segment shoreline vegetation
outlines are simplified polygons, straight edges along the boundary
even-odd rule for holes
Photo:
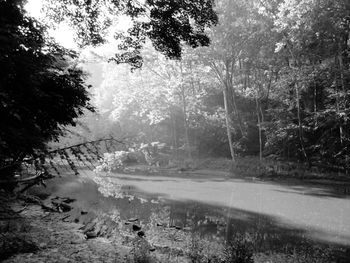
[[[158,174],[167,175],[182,176],[198,174],[209,175],[212,173],[216,175],[220,174],[228,178],[239,178],[267,180],[303,180],[312,181],[320,183],[333,183],[350,182],[350,175],[339,171],[332,171],[326,168],[313,166],[310,169],[307,164],[288,161],[274,160],[270,158],[265,158],[261,160],[257,157],[253,156],[237,157],[235,161],[225,158],[200,158],[189,161],[184,160],[170,163],[164,166],[152,166],[140,164],[135,164],[128,165],[120,169],[122,173],[139,175],[148,174],[156,175]]]

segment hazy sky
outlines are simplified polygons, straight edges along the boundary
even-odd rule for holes
[[[129,17],[125,16],[119,16],[115,24],[111,28],[110,33],[107,37],[107,43],[97,47],[84,47],[83,49],[79,49],[74,39],[74,31],[66,24],[61,24],[55,29],[48,30],[48,33],[61,45],[67,48],[77,50],[81,53],[79,58],[80,62],[79,65],[85,69],[90,75],[87,81],[89,84],[93,85],[95,89],[99,87],[102,81],[103,76],[102,72],[103,62],[105,62],[115,54],[118,49],[117,47],[119,41],[115,40],[113,36],[114,32],[119,31],[126,31],[131,25],[131,21]],[[29,0],[25,7],[25,8],[29,15],[34,17],[40,21],[45,15],[40,11],[45,0]]]
[[[76,49],[78,48],[74,40],[74,34],[72,29],[66,24],[61,24],[55,29],[49,29],[49,33],[58,43],[67,48]],[[113,35],[113,32],[117,31],[126,31],[130,27],[131,23],[130,17],[122,16],[118,18],[117,23],[113,28],[111,32],[112,32],[107,38],[107,39],[110,44],[108,44],[103,47],[98,48],[99,53],[105,51],[106,51],[108,54],[112,44],[115,51],[116,45]],[[43,16],[41,9],[44,0],[28,0],[28,2],[25,6],[25,8],[30,15],[40,20]]]
[[[74,41],[73,32],[67,24],[61,24],[55,29],[50,29],[49,32],[50,35],[55,38],[56,41],[63,46],[67,48],[77,49],[77,46]],[[40,19],[43,15],[41,12],[42,2],[44,1],[40,0],[29,0],[25,7],[25,8],[30,15],[36,18]]]

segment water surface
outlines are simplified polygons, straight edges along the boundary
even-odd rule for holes
[[[149,239],[157,243],[167,242],[160,236],[167,234],[164,229],[173,230],[171,238],[180,243],[187,238],[179,233],[197,234],[204,238],[222,243],[242,234],[253,242],[255,251],[280,251],[289,247],[305,246],[305,244],[324,245],[331,245],[337,247],[350,247],[350,197],[347,185],[339,184],[330,185],[324,184],[306,184],[302,182],[284,183],[234,179],[228,179],[223,176],[194,175],[162,176],[142,176],[119,174],[102,175],[98,177],[97,184],[90,179],[95,175],[91,172],[84,172],[82,176],[71,176],[55,179],[49,183],[47,191],[59,196],[68,196],[78,199],[75,205],[79,209],[112,215],[117,220],[124,222],[131,218],[138,218]]]

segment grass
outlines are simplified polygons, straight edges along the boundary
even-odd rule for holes
[[[286,253],[273,253],[267,254],[259,253],[254,256],[254,262],[259,263],[267,263],[265,262],[274,263],[326,263],[339,262],[335,258],[331,249],[322,247],[315,246],[311,246],[306,244],[305,246],[298,249],[294,249]]]
[[[254,263],[253,256],[252,244],[245,239],[244,237],[240,236],[238,236],[233,240],[227,243],[224,250],[224,262],[229,263]]]
[[[239,235],[229,242],[227,242],[223,245],[217,246],[216,242],[211,242],[196,235],[194,235],[191,240],[187,256],[189,257],[191,263],[332,263],[337,262],[334,257],[334,253],[330,247],[323,247],[306,243],[302,246],[287,249],[282,253],[275,252],[267,253],[254,253],[252,242],[243,236]]]
[[[252,244],[243,237],[242,236],[238,236],[229,242],[227,242],[224,244],[220,244],[214,241],[210,242],[210,241],[200,237],[199,235],[193,234],[191,240],[189,248],[188,256],[191,263],[254,263],[253,256]]]

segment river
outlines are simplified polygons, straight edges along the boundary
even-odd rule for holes
[[[53,195],[74,197],[79,200],[76,205],[82,210],[93,210],[99,213],[113,213],[117,215],[118,219],[124,221],[130,218],[138,218],[146,230],[153,231],[152,224],[163,225],[180,229],[191,229],[203,236],[218,240],[227,240],[238,233],[243,234],[249,233],[254,241],[256,251],[275,251],[290,246],[301,246],[306,241],[315,244],[327,244],[338,247],[350,248],[350,201],[349,184],[308,183],[297,181],[268,181],[236,179],[230,179],[223,175],[213,175],[209,173],[183,174],[172,176],[150,175],[146,176],[136,175],[117,174],[103,175],[99,185],[92,181],[93,173],[84,171],[81,176],[71,176],[55,179],[49,183],[46,191]]]

